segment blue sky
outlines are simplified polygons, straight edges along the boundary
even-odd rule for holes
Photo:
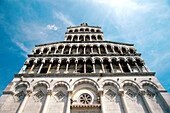
[[[0,96],[6,85],[14,78],[13,73],[18,73],[27,57],[27,54],[32,52],[34,45],[52,42],[63,41],[65,36],[66,27],[70,26],[79,25],[84,22],[88,23],[90,25],[101,26],[104,33],[105,40],[115,41],[120,42],[129,43],[133,43],[137,49],[138,52],[141,53],[144,60],[151,71],[156,72],[156,76],[163,86],[166,89],[170,91],[170,49],[169,50],[170,44],[170,1],[168,0],[100,0],[1,0],[0,3],[0,61]]]

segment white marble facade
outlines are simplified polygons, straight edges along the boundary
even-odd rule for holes
[[[60,42],[40,45],[36,45],[35,49],[33,50],[33,54],[29,55],[19,74],[14,74],[15,78],[8,85],[0,98],[0,113],[170,113],[170,97],[166,90],[162,86],[157,79],[154,72],[151,72],[145,64],[143,60],[132,44],[128,44],[104,41],[103,34],[101,31],[101,27],[89,26],[84,23],[79,26],[67,28],[66,36],[64,42]]]

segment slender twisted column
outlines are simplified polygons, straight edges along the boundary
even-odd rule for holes
[[[69,50],[69,54],[71,54],[71,51],[72,47],[70,47]]]
[[[59,73],[60,66],[61,64],[61,60],[59,60],[58,63],[56,73]]]
[[[148,102],[147,101],[144,89],[141,89],[139,92],[140,97],[141,96],[144,103],[149,113],[154,113],[151,108]]]
[[[69,62],[71,61],[67,61],[67,63],[65,73],[68,73]]]
[[[50,62],[47,72],[47,74],[52,72],[50,72],[50,71],[53,61],[53,59],[51,59]]]
[[[37,58],[36,61],[35,59],[31,68],[28,73],[31,73],[33,69],[34,68],[36,63],[37,63]]]
[[[103,61],[101,61],[101,65],[103,73],[105,73],[104,64],[103,66]]]
[[[61,52],[61,54],[63,54],[65,49],[65,46],[64,46]]]
[[[46,54],[50,54],[49,53],[51,50],[51,48],[49,48]]]
[[[84,46],[84,54],[86,54],[86,46]]]
[[[122,50],[119,46],[118,48],[121,54],[123,54]]]
[[[100,47],[97,46],[99,54],[101,54]]]
[[[141,71],[137,63],[135,61],[135,64],[137,68],[139,71],[140,73]]]
[[[47,113],[47,111],[50,99],[52,94],[52,90],[50,89],[47,90],[47,94],[46,98],[42,112],[43,113]]]
[[[132,70],[128,62],[126,62],[129,70],[130,70],[131,73],[132,71]]]
[[[21,74],[25,72],[27,65],[28,64],[24,64],[20,71],[19,70],[19,74]]]
[[[93,46],[89,46],[91,47],[91,52],[93,55]]]
[[[66,113],[70,113],[70,109],[71,99],[72,91],[68,91],[68,95],[67,104]]]
[[[78,52],[79,48],[77,47],[76,53],[78,54]]]
[[[109,61],[111,69],[111,73],[114,73],[113,64],[112,66],[112,62],[109,58]]]
[[[120,63],[119,61],[118,64],[122,73],[124,72]]]
[[[72,42],[74,37],[72,36],[71,36],[71,40]]]
[[[106,45],[104,46],[106,53],[107,55],[108,53],[107,46]]]
[[[45,63],[45,58],[44,60],[43,58],[42,63],[37,73],[39,74],[40,73],[44,63]]]
[[[75,61],[75,69],[74,73],[77,73],[77,67],[78,61]]]
[[[127,107],[128,109],[127,104],[127,103],[124,96],[124,92],[123,89],[119,89],[119,93],[122,103],[124,112],[127,113],[129,113]]]
[[[86,73],[86,60],[84,60],[84,73]]]
[[[32,94],[31,90],[27,90],[26,93],[26,94],[23,101],[22,102],[20,106],[18,111],[16,112],[19,113],[23,113],[23,111],[28,100],[28,97],[29,99],[31,92]]]
[[[56,53],[58,49],[59,48],[55,48],[54,54],[56,54]]]

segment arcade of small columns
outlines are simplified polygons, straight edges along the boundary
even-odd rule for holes
[[[127,54],[132,55],[136,54],[136,49],[132,47],[121,46],[117,46],[109,44],[110,45],[106,44],[77,44],[78,45],[74,44],[69,44],[71,45],[65,44],[60,44],[62,45],[58,45],[49,47],[44,47],[38,48],[38,47],[33,50],[33,54],[48,54],[46,55],[51,54]]]
[[[66,41],[104,41],[103,35],[99,35],[99,34],[96,35],[92,34],[94,35],[90,34],[92,35],[88,34],[90,35],[84,34],[76,34],[72,35],[66,35],[65,40]]]
[[[112,57],[114,58],[102,57],[93,58],[85,57],[81,58],[77,57],[75,58],[70,57],[66,58],[31,58],[27,59],[23,67],[20,72],[21,73],[63,73],[115,73],[134,72],[149,72],[148,66],[144,65],[144,60],[140,59],[142,58],[135,57],[131,57],[127,58],[123,57]]]
[[[94,32],[100,33],[101,31],[101,27],[100,29],[96,28],[98,29],[94,28],[96,29],[92,28],[84,28],[80,27],[82,28],[69,29],[68,28],[67,33],[76,33],[83,32],[87,32],[96,33]]]
[[[133,95],[134,96],[139,96],[141,97],[146,108],[149,113],[153,113],[153,109],[152,108],[147,100],[148,96],[149,97],[153,98],[156,94],[157,95],[161,97],[162,96],[161,94],[159,95],[159,89],[157,85],[148,80],[144,80],[139,84],[138,84],[134,81],[130,80],[126,80],[121,83],[120,85],[115,81],[111,80],[107,80],[103,81],[102,85],[99,86],[96,82],[90,79],[87,79],[83,78],[85,79],[80,79],[75,82],[71,88],[70,86],[67,82],[63,81],[53,82],[56,84],[52,85],[45,81],[39,81],[34,84],[34,86],[30,86],[29,83],[25,82],[26,81],[21,81],[17,84],[15,86],[15,91],[16,91],[21,88],[24,87],[20,92],[14,92],[14,95],[18,95],[16,94],[21,92],[24,93],[25,93],[25,96],[19,108],[17,113],[22,113],[30,96],[35,96],[37,92],[34,90],[40,86],[44,86],[46,91],[43,92],[47,93],[43,95],[46,96],[44,103],[44,105],[42,109],[42,113],[46,113],[48,108],[49,103],[51,96],[54,96],[56,92],[52,91],[55,89],[53,88],[62,87],[66,87],[67,91],[67,102],[66,113],[70,113],[71,109],[71,105],[73,101],[72,99],[74,90],[73,90],[75,86],[83,83],[86,83],[91,84],[97,88],[98,98],[98,102],[100,103],[101,109],[102,113],[105,113],[104,98],[104,87],[105,85],[109,85],[116,88],[118,91],[118,93],[116,93],[116,96],[120,96],[120,97],[124,112],[126,113],[130,113],[128,110],[128,103],[126,102],[125,95],[133,96],[128,93],[128,92],[124,87],[128,86],[133,87],[137,90],[132,93],[136,92]],[[151,91],[146,88],[147,87],[151,88],[149,89],[154,89],[154,91]],[[90,106],[92,107],[96,107],[95,103]],[[80,107],[78,106],[77,106],[75,107]]]

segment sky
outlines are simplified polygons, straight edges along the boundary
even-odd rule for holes
[[[134,44],[136,49],[138,53],[142,53],[142,57],[145,61],[146,64],[152,72],[156,72],[156,76],[160,82],[166,90],[170,91],[170,23],[170,0],[0,0],[0,63],[0,96],[7,85],[14,78],[14,74],[19,72],[27,58],[27,54],[31,54],[32,50],[34,49],[35,45],[53,42],[62,41],[64,40],[67,27],[72,26],[77,26],[84,22],[92,26],[101,26],[104,33],[104,40],[111,41],[120,42]]]

